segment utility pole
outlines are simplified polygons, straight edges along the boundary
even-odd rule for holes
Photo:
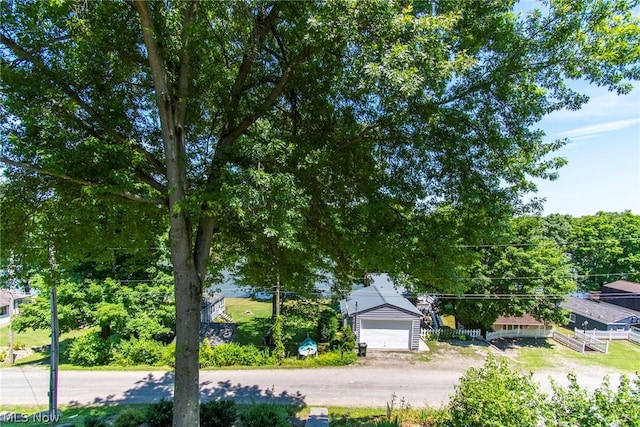
[[[59,351],[59,334],[58,321],[57,298],[58,271],[55,256],[55,250],[53,246],[49,246],[49,257],[51,272],[51,289],[50,293],[51,303],[51,340],[50,363],[50,377],[49,400],[49,418],[52,423],[57,419],[58,377]]]
[[[8,268],[9,284],[8,282],[9,306],[9,337],[7,357],[7,361],[9,365],[13,365],[15,360],[14,349],[14,333],[13,328],[14,306],[15,302],[14,297],[14,261],[13,250],[10,253]]]

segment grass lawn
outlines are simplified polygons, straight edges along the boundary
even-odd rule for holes
[[[580,353],[568,348],[550,338],[543,340],[538,340],[540,345],[521,348],[515,360],[527,370],[537,370],[547,368],[563,367],[562,365],[591,368],[609,368],[632,374],[638,371],[640,356],[640,346],[626,340],[610,340],[609,350],[607,354],[591,351]]]
[[[226,313],[237,323],[238,344],[253,344],[259,347],[264,345],[264,335],[268,329],[271,323],[272,305],[270,301],[263,301],[247,298],[225,298]]]

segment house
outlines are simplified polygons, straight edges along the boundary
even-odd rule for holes
[[[19,306],[30,298],[30,295],[19,293],[14,292],[11,294],[6,290],[0,290],[0,326],[9,324],[11,315],[10,310],[11,302],[13,299],[13,314],[15,315],[19,313]]]
[[[423,314],[407,299],[396,290],[393,283],[387,274],[370,275],[371,285],[349,293],[346,298],[339,303],[344,325],[351,325],[358,343],[366,343],[368,348],[377,349],[418,350],[419,346],[421,321]]]
[[[570,312],[568,322],[565,327],[574,328],[604,330],[620,330],[624,331],[628,330],[633,326],[640,326],[640,311],[636,311],[605,302],[569,297],[567,301],[561,303],[561,307]]]
[[[532,332],[545,332],[553,328],[549,325],[536,319],[532,315],[526,314],[519,317],[505,316],[501,316],[493,323],[492,327],[493,331],[509,331]]]
[[[207,340],[212,347],[220,344],[232,342],[236,340],[237,332],[237,326],[226,313],[225,296],[221,293],[205,292],[202,299],[200,329],[199,333],[200,341]]]
[[[226,308],[225,303],[225,296],[221,293],[205,292],[203,296],[201,308],[201,323],[207,323],[214,322],[217,318],[222,316],[225,312]]]
[[[605,302],[636,311],[640,311],[640,284],[622,280],[614,282],[603,286],[599,295],[599,300]]]

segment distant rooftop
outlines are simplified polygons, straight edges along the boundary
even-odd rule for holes
[[[640,284],[628,281],[619,280],[612,283],[606,284],[603,286],[608,288],[625,292],[634,293],[640,294]]]
[[[640,318],[640,312],[628,309],[615,305],[603,302],[599,302],[572,297],[569,297],[567,301],[560,303],[562,307],[576,313],[592,319],[600,321],[606,324],[619,322],[624,319],[634,316]]]

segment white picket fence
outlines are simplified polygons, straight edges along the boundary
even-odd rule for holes
[[[578,339],[561,333],[555,330],[553,334],[553,339],[566,346],[574,350],[579,352],[584,353],[586,345],[584,341]]]
[[[457,329],[452,332],[456,335],[465,335],[474,338],[482,337],[480,329]],[[443,331],[443,329],[429,329],[421,328],[421,332],[420,336],[424,339],[431,335],[440,335]],[[449,331],[451,330],[446,330]]]
[[[509,330],[502,330],[494,332],[487,332],[486,336],[486,340],[489,341],[496,339],[503,338],[548,338],[553,336],[553,329],[513,329]]]
[[[625,340],[629,339],[630,331],[619,331],[607,330],[607,331],[592,329],[594,330],[587,330],[585,331],[574,327],[574,333],[580,333],[597,339],[616,340]]]
[[[594,350],[604,353],[608,353],[608,347],[609,343],[600,340],[594,337],[584,333],[576,329],[574,332],[574,338],[578,339],[584,342],[586,346]]]

